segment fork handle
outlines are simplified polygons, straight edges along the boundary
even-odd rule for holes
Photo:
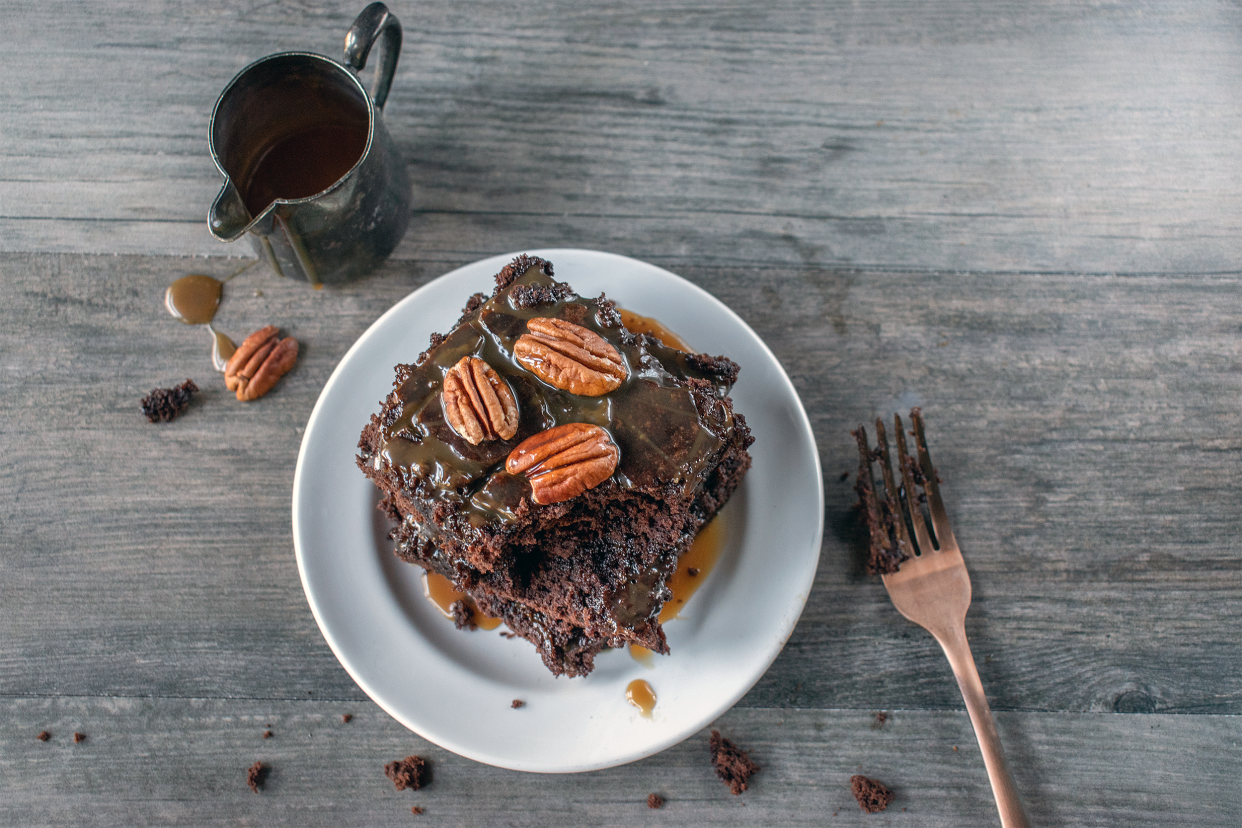
[[[946,655],[961,691],[981,750],[1003,828],[1030,828],[1030,823],[1023,809],[1014,780],[1008,768],[998,732],[965,634],[964,625],[958,626],[935,636]]]

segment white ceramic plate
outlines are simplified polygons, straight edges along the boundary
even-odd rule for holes
[[[584,678],[553,678],[528,642],[485,631],[460,632],[424,597],[420,568],[400,562],[391,552],[386,519],[376,510],[377,491],[354,465],[358,434],[391,388],[395,363],[414,361],[433,331],[446,332],[471,294],[492,291],[493,277],[514,255],[492,257],[448,273],[409,295],[376,321],[349,350],[327,382],[307,425],[297,464],[293,492],[293,533],[299,570],[308,601],[325,638],[344,667],[370,697],[403,725],[446,749],[484,763],[522,771],[575,772],[614,766],[654,754],[697,732],[729,708],[761,677],[787,641],[805,604],[818,561],[823,525],[823,490],[818,456],[807,416],[787,375],[759,337],[720,301],[676,275],[637,260],[591,250],[529,250],[553,263],[556,275],[585,297],[605,293],[628,310],[657,318],[701,352],[728,355],[742,367],[732,398],[754,432],[753,466],[723,513],[729,535],[715,569],[677,617],[665,627],[672,654],[644,666],[622,649],[599,655],[594,672]],[[625,686],[635,678],[647,679],[659,697],[651,719],[643,718],[625,699]]]

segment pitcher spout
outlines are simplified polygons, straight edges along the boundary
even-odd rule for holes
[[[226,179],[225,183],[218,195],[209,212],[208,221],[210,230],[215,237],[223,241],[230,242],[242,236],[253,219],[246,206],[243,199],[231,179]]]

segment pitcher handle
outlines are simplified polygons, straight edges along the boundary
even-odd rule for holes
[[[383,110],[395,72],[402,43],[402,28],[398,20],[382,2],[374,2],[367,6],[356,18],[345,37],[344,50],[345,62],[356,72],[360,72],[365,68],[369,53],[376,40],[381,38],[379,60],[370,92],[375,108]]]

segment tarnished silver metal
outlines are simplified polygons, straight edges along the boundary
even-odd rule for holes
[[[402,35],[400,24],[382,3],[373,3],[361,12],[345,37],[345,64],[310,52],[285,52],[262,58],[242,70],[224,89],[213,110],[209,131],[212,158],[226,181],[207,215],[210,232],[223,241],[234,241],[245,235],[276,272],[316,285],[342,283],[369,273],[394,250],[410,221],[411,185],[404,163],[381,117],[399,57]],[[322,190],[302,198],[277,198],[252,216],[242,191],[273,143],[325,122],[366,128],[366,146],[354,166]],[[380,47],[371,91],[367,91],[358,77],[375,42]]]

